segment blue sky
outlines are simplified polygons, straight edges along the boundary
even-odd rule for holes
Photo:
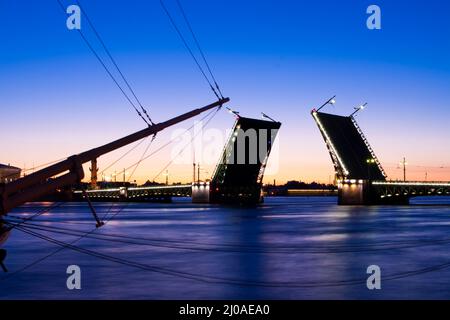
[[[450,178],[450,170],[436,170],[440,166],[450,166],[450,152],[448,146],[450,107],[450,43],[449,3],[444,1],[247,1],[227,0],[195,1],[181,0],[225,94],[232,98],[232,106],[245,115],[257,117],[262,110],[283,122],[280,138],[280,172],[272,178],[284,179],[326,180],[332,172],[332,166],[319,133],[309,114],[310,109],[336,93],[338,104],[331,112],[349,114],[354,106],[367,101],[370,108],[358,118],[379,157],[393,179],[402,174],[395,166],[404,155],[410,160],[411,170],[419,178],[428,170],[433,179]],[[3,122],[0,133],[10,138],[3,141],[0,161],[19,165],[44,162],[72,154],[140,129],[143,125],[77,34],[65,27],[65,17],[56,0],[26,1],[0,0],[0,91]],[[212,102],[214,98],[171,26],[158,1],[126,1],[80,0],[92,20],[137,93],[155,120],[161,121],[194,107]],[[382,30],[366,29],[366,8],[373,3],[379,5],[382,13]],[[142,180],[156,167],[165,165],[168,154],[162,155],[144,166],[136,173]],[[224,112],[211,125],[221,129],[229,128],[234,120]],[[82,20],[82,29],[90,40],[100,49],[86,22]],[[182,22],[173,0],[165,1],[181,26]],[[174,175],[184,180],[185,167],[173,168]],[[171,136],[169,132],[159,138],[164,143]]]

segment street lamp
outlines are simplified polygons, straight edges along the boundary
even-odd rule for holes
[[[261,112],[263,118],[265,118],[271,120],[273,122],[277,122],[275,120],[263,112]]]
[[[367,102],[365,103],[364,104],[354,108],[356,110],[349,116],[352,117],[357,113],[362,110],[365,109],[368,103]]]
[[[314,112],[318,112],[327,105],[330,104],[330,105],[334,105],[336,102],[335,97],[336,99],[336,95],[333,96],[333,97],[328,100],[321,106]]]
[[[233,114],[239,118],[240,117],[239,112],[231,109],[232,108],[227,107],[226,108],[229,112]]]
[[[376,164],[376,160],[374,158],[370,158],[366,160],[367,165],[368,169],[368,180],[371,180],[371,169],[370,171],[371,165],[372,165]]]

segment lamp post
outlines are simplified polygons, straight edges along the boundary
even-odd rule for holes
[[[368,103],[367,102],[365,103],[364,104],[354,108],[356,110],[349,116],[351,117],[355,116],[358,112],[366,108],[366,107]]]
[[[273,122],[278,122],[275,120],[274,119],[263,112],[261,112],[263,120],[265,118],[271,120]]]
[[[314,111],[317,112],[318,112],[323,108],[329,104],[332,105],[334,105],[336,102],[335,97],[336,99],[336,95],[333,96],[333,97],[328,100],[316,110]]]
[[[238,118],[240,117],[239,112],[232,109],[228,107],[226,107],[227,110],[232,114],[233,114]]]

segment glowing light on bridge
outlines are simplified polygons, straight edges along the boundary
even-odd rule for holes
[[[346,167],[338,153],[322,123],[317,115],[317,111],[313,111],[313,116],[321,131],[325,137],[326,140],[333,153],[336,157],[340,165],[343,170],[344,175],[347,176],[349,175],[349,172]]]

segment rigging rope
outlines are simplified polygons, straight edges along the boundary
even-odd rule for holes
[[[149,126],[151,125],[143,116],[142,114],[137,108],[130,98],[126,93],[122,87],[101,58],[80,29],[76,29],[90,50],[95,56],[96,58],[113,81],[136,112],[141,119]],[[66,15],[66,11],[63,4],[62,4],[61,0],[56,0],[59,4],[64,13]]]
[[[57,160],[56,160],[41,164],[37,166],[34,166],[30,168],[24,168],[23,167],[22,172],[34,171],[39,168],[45,167],[67,159],[68,158],[61,158]]]
[[[1,282],[32,267],[56,254],[66,248],[64,245],[56,250],[38,259],[18,270],[4,277],[0,278]],[[62,205],[62,202],[56,204],[37,213],[32,216],[27,218],[23,218],[22,221],[11,226],[10,226],[9,230],[16,228],[20,231],[21,225],[25,224],[29,221],[45,213],[49,212],[53,209]],[[131,203],[126,203],[128,204],[121,208],[111,215],[110,214],[114,204],[111,205],[105,215],[104,214],[100,221],[104,221],[104,225],[105,225],[123,211]],[[78,238],[71,242],[72,245],[84,238],[95,232],[99,228],[95,227],[94,229],[83,234]],[[128,153],[138,146],[139,144],[146,139],[142,139],[141,142],[128,151]],[[11,225],[12,224],[4,220],[7,224]],[[129,178],[130,180],[132,175],[131,174]],[[148,150],[150,143],[146,150]]]
[[[137,163],[133,169],[133,170],[128,179],[128,183],[129,182],[140,164],[143,160],[143,159],[147,153],[150,147],[154,141],[156,137],[156,133],[152,138],[151,140],[142,154],[139,161]]]
[[[16,229],[30,235],[60,246],[61,250],[67,248],[80,253],[119,264],[137,268],[143,270],[206,283],[223,284],[250,287],[267,287],[290,288],[308,288],[331,287],[358,285],[366,284],[366,278],[362,279],[353,279],[338,281],[323,282],[315,281],[298,282],[294,281],[264,281],[237,279],[212,276],[187,272],[140,263],[108,255],[73,245],[78,239],[71,243],[64,242],[24,228],[19,227]],[[386,280],[395,280],[442,270],[450,267],[450,262],[440,264],[420,269],[409,271],[385,275],[382,279]],[[2,281],[13,275],[1,278]]]
[[[216,88],[222,98],[223,98],[223,95],[214,75],[204,53],[204,52],[201,47],[197,37],[194,32],[191,24],[188,19],[187,15],[180,1],[181,0],[176,0],[178,6],[187,25],[189,30],[200,53],[209,73],[214,82]]]
[[[221,98],[214,87],[203,69],[198,60],[195,56],[192,50],[174,20],[172,16],[165,5],[163,0],[160,0],[160,3],[163,9],[170,21],[173,27],[183,43],[186,49],[187,50],[197,66],[199,70],[207,82],[209,86],[217,98],[220,100]]]
[[[47,259],[58,253],[66,248],[66,246],[61,246],[61,247],[54,251],[53,251],[46,255],[19,269],[1,278],[0,277],[0,281],[4,281],[16,275],[25,271],[30,268]],[[88,235],[95,232],[95,231],[99,229],[96,226],[95,228],[85,233],[81,236],[70,243],[71,246],[81,240]],[[109,212],[101,219],[105,222],[105,225],[122,211],[123,209],[122,210],[118,210],[114,215],[107,219],[106,218]],[[18,230],[22,231],[20,226],[16,226],[17,230]]]
[[[54,209],[61,206],[63,203],[61,202],[59,203],[55,203],[49,207],[41,210],[29,217],[23,218],[21,222],[16,224],[8,230],[11,230],[37,217],[49,212]],[[4,221],[2,216],[0,219],[0,221],[1,221],[7,222],[5,220]]]
[[[30,171],[34,171],[37,169],[48,166],[67,159],[68,158],[63,158],[56,160],[38,165],[39,166],[34,166],[30,168],[22,168],[21,171],[25,176],[25,173]],[[8,178],[13,177],[17,175],[17,173],[10,173],[12,174],[4,175],[3,178]]]
[[[179,134],[176,137],[167,142],[163,145],[148,155],[143,158],[142,160],[137,162],[125,169],[128,170],[132,168],[137,164],[140,162],[144,161],[156,154],[171,144],[182,135],[184,134],[184,132]],[[215,110],[216,109],[212,109],[204,116],[200,119],[200,122],[204,121],[207,117],[211,115]],[[186,130],[189,131],[194,128],[195,124],[193,124]],[[222,107],[218,107],[219,110]]]
[[[1,280],[5,280],[36,265],[37,264],[56,254],[66,248],[68,246],[63,246],[55,251],[54,251],[24,267],[12,273],[7,276],[0,279]],[[26,223],[30,220],[45,213],[58,206],[62,206],[62,202],[50,208],[47,208],[29,218],[23,219],[20,223],[14,224],[12,228],[16,228],[20,230],[22,224]],[[126,208],[128,207],[130,203],[128,203],[110,216],[110,213],[114,205],[114,204],[110,206],[108,210],[101,220],[106,222],[105,224],[111,220],[115,217]],[[148,156],[145,157],[145,153],[146,154],[155,137],[155,134],[150,143],[147,147],[140,160],[136,163],[128,168],[128,169],[134,166],[137,166],[143,161],[162,149],[171,143],[173,141],[170,141],[154,152]],[[69,245],[73,245],[73,244],[95,232],[98,228],[93,229],[93,230],[83,234]],[[212,110],[205,115],[200,121],[204,120],[215,111],[215,115],[222,108],[218,107],[216,110]],[[125,154],[127,154],[137,147],[137,146],[146,139],[142,139],[141,142],[136,145],[130,150]],[[128,179],[130,180],[133,175],[135,171],[135,169]],[[193,124],[188,130],[192,129],[195,124]],[[207,121],[209,122],[213,117],[212,117]],[[8,223],[7,221],[4,222]]]
[[[80,29],[76,29],[85,43],[112,80],[142,120],[149,126],[154,124],[147,111],[143,106],[126,78],[113,57],[90,19],[78,0],[77,2],[100,43],[123,80],[141,108],[141,111],[145,114],[146,119],[138,109],[114,76],[106,65],[105,63]],[[206,80],[217,98],[220,99],[220,97],[216,91],[181,33],[164,4],[161,0],[160,2],[174,27]],[[205,63],[215,84],[217,89],[223,97],[219,87],[203,52],[184,13],[183,13],[199,50],[200,50]],[[32,219],[45,213],[62,204],[60,203],[35,214],[28,218],[24,219],[19,223],[14,225],[13,228],[22,229],[21,225]],[[63,246],[58,250],[49,254],[16,272],[7,276],[9,277],[20,272],[25,270],[64,249],[67,246]],[[153,138],[140,159],[135,166],[135,168],[129,178],[130,180],[137,167],[142,161],[146,159],[145,155],[147,152],[155,137],[154,135]],[[57,0],[65,15],[66,13],[65,7],[60,0]],[[107,221],[109,221],[122,211],[126,206],[118,211]],[[108,216],[113,206],[111,206],[103,219]],[[84,235],[86,236],[98,229],[96,228]],[[83,238],[82,236],[72,243],[75,243]],[[123,157],[136,147],[136,146],[126,153]],[[137,144],[138,146],[143,140]]]
[[[105,169],[100,172],[101,175],[107,170],[113,166],[125,157],[134,150],[145,141],[148,137],[146,137],[142,139],[126,152],[120,157],[112,163],[105,168]]]
[[[154,124],[147,111],[143,106],[126,78],[113,57],[99,33],[93,24],[86,11],[82,6],[79,0],[76,0],[77,3],[93,31],[99,41],[116,69],[125,83],[132,94],[139,105],[142,111],[151,124]]]
[[[154,181],[171,165],[176,159],[178,157],[184,152],[187,147],[191,145],[191,144],[196,138],[203,130],[215,116],[220,110],[220,108],[217,108],[214,113],[206,122],[202,124],[202,130],[200,130],[192,137],[190,142],[186,144],[174,158],[170,160],[166,166],[153,178],[153,182]]]
[[[450,243],[450,237],[445,237],[436,239],[430,238],[421,238],[417,240],[380,241],[374,243],[364,244],[354,243],[356,244],[338,244],[324,245],[320,244],[306,245],[302,244],[298,246],[292,245],[288,246],[281,244],[264,245],[263,248],[288,250],[295,249],[333,250],[333,252],[337,251],[358,250],[362,250],[368,248],[373,249],[384,248],[412,248],[418,246],[423,246]],[[212,246],[216,247],[218,246],[234,248],[255,249],[262,248],[259,244],[246,243],[245,246],[235,242],[226,242],[214,243],[202,241],[201,242],[184,239],[174,239],[144,238],[128,236],[124,234],[101,233],[101,237],[106,237],[119,238],[143,241],[166,243]],[[77,232],[82,231],[80,230],[47,225],[45,222],[77,224],[74,222],[43,220],[41,219],[33,222],[26,221],[25,226],[38,227],[64,231]],[[24,218],[16,216],[7,215],[8,220],[12,218],[16,220],[27,220]],[[12,223],[12,221],[4,221],[8,223]],[[85,223],[79,222],[78,224],[87,224]],[[316,253],[324,253],[322,252],[313,252]]]
[[[20,269],[1,278],[0,279],[2,281],[6,280],[28,269],[49,258],[58,253],[66,248],[66,246],[62,246],[56,250],[36,260]],[[110,214],[114,204],[111,205],[105,215],[101,219],[105,225],[119,214],[126,208],[128,207],[130,203],[128,203],[111,215]],[[23,219],[23,221],[13,226],[10,230],[14,228],[20,229],[22,224],[27,223],[27,221],[40,215],[46,212],[49,212],[52,208],[48,210],[43,210],[43,212],[36,214],[29,219]],[[94,229],[85,233],[70,243],[72,245],[98,230],[96,226]],[[59,203],[58,206],[62,205],[64,203]],[[144,141],[145,139],[141,140]]]
[[[96,235],[87,235],[88,238],[110,242],[153,247],[160,247],[180,250],[218,252],[241,253],[259,253],[282,254],[330,254],[353,253],[381,251],[409,249],[430,246],[449,244],[450,240],[449,238],[426,241],[419,240],[408,243],[379,243],[351,246],[352,245],[324,246],[310,246],[304,245],[292,246],[242,245],[238,244],[208,243],[185,240],[166,240],[147,238],[134,237],[125,235],[103,233]],[[29,223],[26,223],[20,227],[32,230],[37,230],[70,236],[80,236],[84,231],[74,229]],[[4,221],[9,225],[16,225],[8,221]]]

